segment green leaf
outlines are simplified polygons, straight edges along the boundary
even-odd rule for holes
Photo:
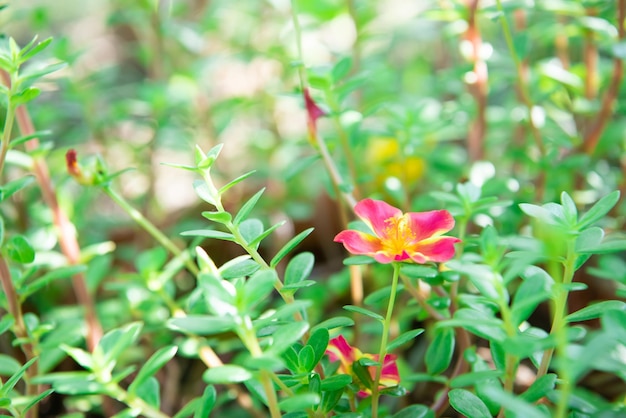
[[[286,412],[291,412],[304,410],[308,409],[313,408],[320,402],[321,398],[317,393],[303,393],[301,394],[296,394],[285,399],[279,402],[279,408]]]
[[[349,55],[339,60],[333,67],[331,72],[333,80],[336,83],[346,76],[349,72],[352,65],[352,59]]]
[[[106,393],[106,388],[100,383],[95,380],[95,375],[92,373],[84,371],[78,372],[67,372],[53,373],[37,377],[33,379],[33,383],[46,383],[51,384],[56,393],[72,395],[95,394]]]
[[[315,352],[313,348],[309,345],[305,345],[298,354],[298,359],[299,369],[307,373],[312,371],[316,364],[315,359]]]
[[[106,333],[101,339],[96,348],[99,352],[98,354],[103,356],[105,363],[111,362],[115,363],[123,351],[134,344],[140,335],[142,327],[142,323],[138,322],[134,322],[122,327],[114,329]]]
[[[381,302],[386,301],[390,297],[392,286],[390,285],[381,288],[370,293],[363,301],[365,305],[375,305]],[[397,292],[401,292],[404,288],[404,285],[401,284],[397,286]]]
[[[16,360],[12,357],[4,354],[0,354],[0,376],[10,376],[18,372],[22,365]]]
[[[343,388],[335,390],[327,390],[322,392],[322,398],[321,403],[319,409],[327,415],[325,416],[332,416],[331,413],[340,400],[344,392]],[[324,387],[324,383],[322,380],[322,388]],[[346,374],[341,376],[347,376]],[[343,413],[341,416],[345,416]]]
[[[438,273],[436,268],[415,264],[403,264],[400,269],[400,273],[414,279],[421,279],[432,278],[436,277]]]
[[[453,329],[446,328],[436,329],[434,337],[427,349],[425,356],[425,362],[428,373],[433,375],[442,373],[448,368],[451,362],[454,351],[455,343],[455,337]]]
[[[29,175],[9,182],[0,187],[0,202],[5,200],[17,192],[23,189],[35,181],[35,177]]]
[[[480,371],[475,371],[462,374],[452,379],[449,384],[451,388],[460,388],[464,387],[473,386],[484,381],[492,379],[501,377],[503,375],[503,371],[499,370],[482,370]]]
[[[208,185],[205,181],[195,180],[193,183],[194,190],[199,197],[206,202],[216,207],[218,206],[219,198],[220,198],[216,191],[213,187]]]
[[[517,396],[506,392],[500,388],[492,387],[485,388],[485,395],[495,402],[501,405],[506,411],[510,413],[505,416],[511,416],[517,418],[549,418],[549,416],[532,404],[523,400],[521,396]]]
[[[318,328],[310,332],[309,338],[305,347],[312,347],[314,354],[314,365],[316,365],[322,358],[327,348],[329,341],[329,331],[325,328]]]
[[[463,389],[452,389],[448,395],[451,406],[457,411],[466,416],[474,418],[493,418],[487,407],[482,400],[472,393]]]
[[[512,322],[517,326],[527,319],[534,312],[538,305],[544,301],[549,299],[552,295],[551,290],[554,283],[553,279],[543,270],[534,266],[530,266],[521,274],[523,281],[516,291],[513,301],[511,310]]]
[[[16,106],[22,105],[28,102],[33,100],[40,95],[41,91],[39,88],[33,87],[28,87],[12,96],[12,104]]]
[[[324,328],[329,330],[337,328],[348,327],[354,325],[354,320],[348,317],[340,316],[336,317],[330,318],[321,322],[312,328],[313,332],[320,328]]]
[[[342,307],[345,309],[345,310],[361,314],[377,320],[382,322],[384,320],[383,316],[380,315],[365,308],[357,306],[351,305],[346,305]]]
[[[372,366],[378,367],[379,363],[373,360],[366,358],[361,358],[352,363],[352,369],[353,373],[357,378],[360,383],[368,389],[372,389],[373,385],[373,379],[370,373],[369,367]]]
[[[197,167],[205,170],[210,168],[218,157],[222,149],[224,144],[220,143],[215,146],[208,151],[205,157],[199,147],[197,147],[196,151]],[[204,156],[204,158],[200,157]]]
[[[575,253],[581,253],[592,252],[599,246],[602,241],[604,237],[604,232],[601,228],[597,227],[590,227],[581,232],[576,239],[575,244]]]
[[[283,325],[277,328],[273,335],[270,347],[267,353],[271,353],[275,355],[280,355],[292,345],[301,339],[301,338],[309,328],[308,323],[301,321],[299,322],[294,322]]]
[[[211,335],[223,333],[234,329],[236,325],[234,319],[228,316],[189,315],[181,318],[173,318],[167,321],[167,325],[169,328],[198,335]]]
[[[175,346],[166,346],[154,353],[142,367],[139,371],[133,382],[129,385],[128,390],[130,394],[135,394],[138,387],[144,383],[149,378],[155,375],[167,362],[173,358],[176,353],[178,348]]]
[[[194,418],[207,418],[210,414],[214,407],[216,403],[217,395],[215,387],[209,384],[205,389],[201,398],[200,399],[200,404],[196,410],[194,414]]]
[[[253,376],[251,372],[244,368],[236,365],[226,365],[207,369],[203,375],[203,379],[206,383],[215,384],[222,384],[243,382],[252,378]]]
[[[353,256],[346,258],[343,260],[343,264],[347,266],[354,265],[358,265],[371,264],[375,262],[375,260],[371,257],[363,255],[359,255],[361,256]]]
[[[251,275],[259,270],[261,266],[255,261],[251,259],[244,259],[237,263],[232,265],[230,265],[226,268],[219,268],[223,279],[230,279],[250,276]]]
[[[431,409],[426,406],[422,405],[411,405],[404,408],[392,416],[392,418],[435,418],[435,413]]]
[[[455,271],[466,275],[472,283],[479,291],[481,295],[494,300],[500,300],[500,295],[497,289],[502,287],[502,277],[489,266],[482,264],[476,264],[468,262],[464,262],[457,260],[453,260],[446,264],[449,268]]]
[[[282,353],[281,357],[285,363],[285,367],[295,374],[300,372],[300,368],[298,353],[296,347],[292,346],[287,349]]]
[[[4,334],[7,331],[12,327],[14,323],[14,319],[11,315],[7,314],[5,316],[4,314],[0,320],[0,335]]]
[[[220,188],[218,192],[220,196],[222,195],[231,188],[242,181],[246,179],[256,172],[256,170],[252,170],[236,178]]]
[[[328,391],[340,390],[352,383],[352,376],[345,374],[337,374],[322,380],[321,385],[321,389],[323,392]]]
[[[563,208],[565,218],[569,225],[573,227],[577,224],[578,220],[578,215],[576,206],[574,202],[570,196],[564,190],[561,194],[561,204]]]
[[[619,201],[620,193],[619,191],[614,191],[601,199],[584,214],[580,219],[577,225],[578,230],[582,230],[587,227],[596,222],[606,215],[615,205]]]
[[[80,348],[72,347],[62,344],[61,349],[67,353],[71,357],[82,367],[87,370],[93,371],[94,367],[94,361],[90,353]]]
[[[310,228],[303,231],[297,235],[288,242],[279,250],[270,263],[270,267],[276,267],[281,260],[292,250],[306,238],[313,230],[313,228]]]
[[[249,219],[246,219],[239,224],[239,231],[247,244],[250,245],[251,242],[255,241],[257,237],[263,233],[264,229],[263,223],[260,220],[253,218]]]
[[[0,398],[7,397],[8,395],[13,389],[17,383],[23,376],[28,368],[37,360],[37,358],[33,358],[26,363],[17,370],[9,379],[4,382],[4,384],[0,385]]]
[[[266,317],[265,316],[262,320],[258,320],[259,322],[267,320],[271,321],[278,320],[283,320],[289,318],[293,316],[295,312],[300,312],[306,309],[312,305],[312,301],[308,300],[296,300],[291,303],[285,304],[274,310],[274,312],[270,316]]]
[[[7,249],[7,253],[10,258],[15,261],[19,263],[28,264],[33,262],[35,257],[35,252],[33,248],[30,244],[26,237],[20,235],[16,235],[10,238],[6,245]]]
[[[52,134],[52,130],[44,130],[42,131],[37,131],[32,134],[22,136],[12,139],[9,145],[11,149],[16,147],[30,140],[35,138],[39,138],[44,136],[48,136]]]
[[[586,248],[578,249],[579,252],[582,253],[605,254],[617,252],[626,251],[626,239],[610,238],[603,241],[603,242],[592,248]]]
[[[23,413],[25,413],[42,400],[46,397],[53,393],[55,391],[52,389],[48,389],[38,394],[32,398],[30,398],[27,404],[23,407],[22,412]]]
[[[504,330],[504,325],[501,319],[496,318],[485,312],[474,309],[462,308],[455,312],[454,318],[440,321],[435,327],[462,327],[476,335],[491,341],[496,341],[501,342],[505,340],[507,336]]]
[[[225,211],[204,211],[203,213],[202,211],[202,216],[211,221],[216,222],[223,224],[229,223],[232,219],[232,218],[231,214]]]
[[[556,386],[557,379],[557,375],[551,373],[542,376],[535,380],[528,389],[518,396],[520,398],[531,403],[535,403],[552,391]]]
[[[52,37],[47,38],[36,45],[34,45],[37,39],[36,35],[29,44],[28,44],[21,50],[19,55],[20,57],[19,61],[20,65],[30,59],[34,56],[42,51],[53,41]]]
[[[284,284],[287,285],[300,282],[308,278],[314,266],[315,259],[313,254],[309,252],[304,252],[297,255],[290,260],[286,268],[284,278]]]
[[[232,234],[220,231],[207,229],[202,229],[200,230],[193,230],[185,231],[180,234],[183,236],[196,236],[208,238],[218,239],[228,241],[236,241]]]
[[[257,248],[260,242],[272,233],[272,232],[280,227],[286,223],[286,221],[280,221],[267,229],[264,231],[248,244],[252,247]]]
[[[243,289],[244,295],[240,302],[242,302],[240,306],[241,310],[249,310],[258,304],[265,301],[273,290],[278,279],[275,270],[259,270],[249,278],[245,284]]]
[[[626,303],[616,300],[608,300],[600,302],[588,306],[566,316],[565,320],[568,322],[577,322],[584,321],[601,317],[606,312],[610,310],[626,311]]]
[[[135,387],[134,391],[137,396],[148,404],[152,406],[157,409],[161,408],[160,407],[160,386],[158,381],[155,377],[149,376],[148,378],[142,381],[142,383]]]
[[[518,206],[526,214],[531,217],[539,220],[546,224],[551,225],[558,225],[560,224],[554,214],[550,211],[544,207],[536,205],[523,203]]]
[[[23,286],[18,290],[21,300],[24,300],[40,289],[50,284],[52,281],[67,278],[87,270],[87,266],[81,265],[73,265],[71,266],[62,267],[47,273],[25,286]]]
[[[387,344],[387,351],[390,352],[396,348],[414,339],[418,336],[424,332],[424,329],[420,328],[405,332]]]
[[[266,188],[263,188],[260,190],[244,203],[235,217],[233,223],[238,226],[242,221],[246,220],[256,204],[261,196],[264,192]]]

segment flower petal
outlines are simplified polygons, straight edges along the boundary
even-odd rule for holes
[[[369,234],[353,230],[345,230],[335,236],[334,241],[337,242],[343,243],[344,247],[352,254],[358,254],[373,255],[378,252],[381,251],[382,247],[380,239]]]
[[[423,264],[430,261],[435,262],[446,262],[453,258],[455,254],[455,249],[454,244],[461,241],[456,237],[443,236],[425,240],[417,244],[410,250],[412,251],[407,250],[412,260],[417,263]]]
[[[391,354],[386,354],[383,364],[381,372],[380,385],[385,387],[389,387],[396,386],[400,383],[400,378],[396,362],[396,356]]]
[[[356,357],[360,356],[360,351],[350,346],[342,335],[339,336],[330,340],[325,353],[329,355],[329,359],[334,362],[339,360],[341,364],[339,368],[339,372],[345,374],[350,374],[351,372],[352,363],[356,360]]]
[[[388,219],[402,216],[402,212],[401,210],[390,205],[383,201],[370,199],[365,199],[358,202],[355,206],[354,211],[372,230],[376,235],[384,240],[387,236],[386,230],[388,229]]]
[[[414,243],[431,237],[440,235],[451,230],[455,226],[455,221],[451,214],[446,210],[434,210],[436,211],[422,212],[412,212],[407,214],[410,218],[411,230],[414,234]]]

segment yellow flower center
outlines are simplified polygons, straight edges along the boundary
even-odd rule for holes
[[[384,250],[386,253],[394,255],[402,255],[416,238],[416,234],[411,228],[410,217],[406,215],[403,215],[399,217],[388,218],[385,222],[386,226],[384,230],[385,236],[381,239]]]

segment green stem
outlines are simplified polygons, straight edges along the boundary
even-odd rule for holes
[[[504,391],[508,393],[513,394],[514,385],[519,363],[519,358],[513,354],[507,353],[505,357]],[[513,319],[511,311],[507,302],[504,298],[501,291],[500,311],[502,319],[504,323],[506,332],[509,337],[513,337],[517,335],[517,329]],[[498,415],[498,418],[503,418],[505,413],[504,407],[502,407]]]
[[[561,283],[557,284],[557,295],[555,299],[554,306],[553,320],[550,335],[558,335],[564,327],[566,312],[567,301],[569,293],[563,286],[569,285],[572,281],[574,276],[576,256],[574,249],[574,243],[570,240],[568,243],[568,247],[563,274],[563,279]],[[551,360],[555,350],[552,348],[545,351],[540,366],[538,370],[537,377],[541,377],[547,373]]]
[[[192,261],[188,255],[184,255],[182,250],[177,246],[164,234],[137,210],[128,203],[122,196],[117,193],[108,185],[102,187],[104,192],[134,220],[138,224],[145,230],[173,255],[184,260],[186,266],[192,274],[197,275],[199,274],[199,269]]]
[[[382,373],[382,369],[384,364],[384,359],[387,353],[387,345],[392,316],[396,297],[399,275],[400,267],[400,263],[393,263],[393,273],[391,291],[385,319],[383,323],[383,328],[379,353],[378,358],[379,365],[376,370],[376,373],[372,389],[372,418],[378,418],[378,413],[379,399],[380,395],[379,390],[379,384]]]
[[[152,406],[139,397],[130,394],[115,383],[109,383],[107,386],[107,392],[110,397],[119,401],[134,409],[137,409],[141,411],[141,415],[150,418],[170,418],[170,417]]]
[[[0,149],[0,178],[2,175],[3,169],[6,158],[8,151],[11,138],[12,129],[14,124],[15,116],[15,110],[13,104],[12,106],[10,95],[7,100],[9,101],[6,115],[5,122],[2,135],[2,141]]]
[[[560,288],[559,293],[555,307],[555,316],[551,333],[555,334],[557,338],[557,348],[559,357],[565,359],[567,355],[567,325],[565,319],[567,312],[567,301],[569,293],[566,289]],[[556,413],[555,418],[566,418],[568,402],[573,387],[569,368],[566,361],[562,361],[558,371],[561,383],[560,390],[561,394],[559,400]],[[568,240],[568,251],[564,266],[563,285],[567,285],[572,282],[574,275],[577,256],[574,245],[574,239]]]
[[[524,72],[524,67],[522,61],[516,53],[512,37],[512,33],[507,19],[500,0],[496,0],[497,9],[501,13],[500,20],[506,44],[515,65],[519,82],[518,86],[521,99],[527,109],[529,126],[534,138],[537,148],[539,149],[542,156],[545,154],[545,147],[539,130],[534,122],[532,115],[533,104],[531,100],[529,91]]]
[[[14,320],[13,331],[17,339],[21,340],[21,348],[24,353],[27,361],[37,357],[37,351],[35,345],[37,340],[29,336],[24,319],[23,313],[19,298],[11,277],[9,267],[4,259],[0,254],[0,288],[4,290],[6,297],[9,312],[13,317]],[[26,371],[26,396],[33,397],[42,392],[40,385],[30,383],[32,379],[38,375],[38,361],[35,361]],[[26,414],[26,418],[32,418],[38,416],[38,409],[39,405],[35,404]]]
[[[261,357],[263,353],[251,322],[250,318],[244,317],[241,325],[238,330],[238,334],[241,340],[253,357]],[[270,411],[271,418],[280,418],[281,416],[280,408],[278,406],[278,399],[272,382],[273,373],[267,370],[260,370],[260,380],[267,397],[268,407]]]

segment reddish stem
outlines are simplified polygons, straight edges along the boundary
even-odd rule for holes
[[[41,191],[44,202],[52,210],[54,223],[57,229],[59,242],[62,251],[70,264],[75,265],[80,263],[80,248],[77,241],[74,227],[60,207],[54,189],[46,162],[43,158],[36,156],[33,159],[33,170]],[[102,330],[96,314],[94,302],[87,288],[84,275],[79,273],[72,277],[73,288],[78,302],[85,310],[87,330],[87,346],[91,351],[95,348],[102,334]],[[19,106],[16,110],[16,121],[22,135],[31,135],[36,132],[33,123],[25,106]],[[38,138],[33,138],[25,143],[26,151],[33,151],[40,147]],[[1,71],[2,80],[6,86],[10,85],[10,77],[6,72]]]
[[[613,71],[609,85],[603,97],[601,107],[596,119],[591,125],[584,137],[583,144],[583,149],[586,154],[592,155],[595,151],[603,131],[612,113],[612,108],[617,96],[623,76],[623,60],[616,56],[613,60]],[[624,26],[624,21],[626,18],[626,0],[617,0],[617,14],[618,38],[620,41],[625,39],[626,32]]]
[[[477,11],[479,0],[467,0],[468,14],[468,28],[464,35],[464,39],[471,44],[472,50],[470,59],[474,65],[473,72],[475,79],[468,83],[468,89],[476,101],[477,109],[477,114],[476,118],[473,122],[468,133],[468,150],[471,161],[481,160],[484,156],[484,143],[487,127],[486,118],[487,96],[487,81],[488,75],[486,63],[481,58],[480,53],[482,42],[480,31],[476,19]]]

